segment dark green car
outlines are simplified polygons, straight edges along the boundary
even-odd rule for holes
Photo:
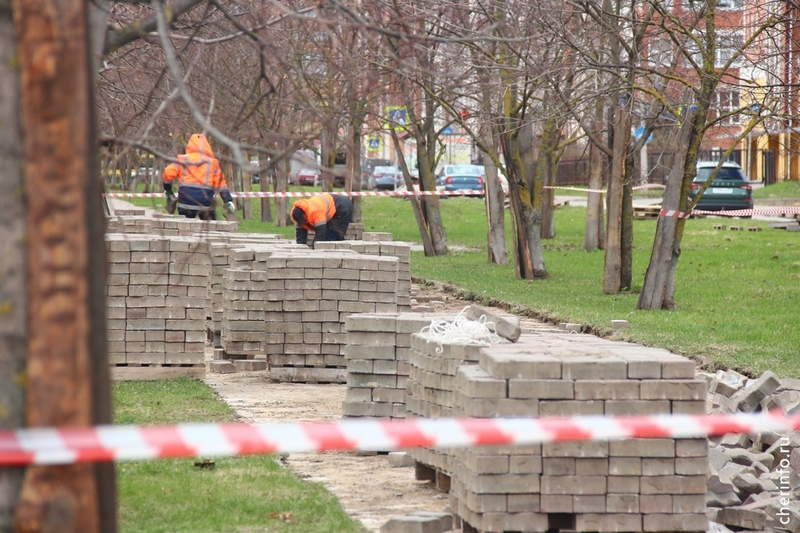
[[[695,206],[695,210],[714,211],[753,209],[752,188],[749,180],[739,165],[734,162],[725,162],[719,172]],[[693,181],[689,196],[693,199],[699,190],[709,179],[718,162],[697,162],[697,175]]]

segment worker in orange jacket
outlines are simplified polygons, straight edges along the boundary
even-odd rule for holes
[[[216,220],[216,208],[215,193],[219,193],[226,205],[228,213],[235,213],[235,208],[224,175],[205,135],[201,134],[192,134],[186,146],[186,153],[176,156],[179,162],[169,164],[163,172],[163,186],[169,203],[174,201],[173,183],[177,178],[178,186],[178,194],[177,203],[178,213],[189,218],[197,217],[204,220]]]
[[[323,193],[307,199],[300,199],[294,203],[291,216],[296,225],[296,243],[301,244],[307,244],[308,232],[314,230],[314,242],[327,241],[344,241],[347,229],[352,219],[353,209],[351,200],[345,196],[327,193]]]

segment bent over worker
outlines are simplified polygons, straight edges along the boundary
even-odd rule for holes
[[[345,239],[345,235],[352,218],[353,208],[351,200],[345,196],[327,193],[323,193],[307,199],[301,199],[295,202],[290,215],[296,225],[296,243],[301,244],[307,244],[308,232],[314,230],[314,242],[329,241],[341,241]]]
[[[223,173],[207,139],[204,134],[192,134],[186,146],[186,153],[176,156],[179,162],[169,164],[163,172],[163,186],[169,203],[174,201],[173,183],[177,178],[178,184],[178,194],[177,203],[178,213],[189,218],[197,217],[204,220],[215,220],[215,193],[219,193],[225,203],[229,214],[236,211]]]

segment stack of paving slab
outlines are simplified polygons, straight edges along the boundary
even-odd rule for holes
[[[385,232],[364,232],[360,241],[349,240],[318,243],[315,248],[319,250],[336,250],[349,249],[365,255],[373,255],[397,257],[399,262],[398,269],[397,292],[397,308],[399,312],[406,312],[411,310],[411,300],[410,296],[411,286],[410,254],[411,244],[402,242],[394,242],[392,234]]]
[[[235,366],[253,370],[265,370],[267,366],[265,346],[265,302],[267,291],[266,272],[257,270],[233,269],[225,269],[223,276],[223,309],[221,327],[221,346],[225,359],[242,360],[260,360],[259,364],[241,362]]]
[[[349,250],[310,250],[305,254],[276,251],[265,261],[268,289],[266,304],[271,309],[265,312],[266,330],[266,349],[272,378],[284,381],[346,382],[347,365],[345,360],[346,332],[345,319],[354,313],[396,312],[398,258],[394,257],[365,256]]]
[[[211,269],[208,285],[207,310],[207,325],[208,335],[215,347],[222,347],[221,335],[224,303],[223,290],[224,273],[226,269],[265,270],[264,259],[276,248],[287,248],[301,250],[305,248],[278,235],[266,234],[215,234],[208,237]]]
[[[410,363],[410,372],[407,384],[406,409],[408,418],[438,418],[454,416],[456,399],[454,394],[456,375],[460,367],[467,365],[477,365],[482,347],[475,344],[429,342],[426,334],[413,334],[411,340]],[[452,469],[451,463],[452,455],[443,450],[428,448],[414,448],[406,452],[421,465],[435,469],[441,479],[441,474],[450,476]],[[431,480],[437,481],[433,474]]]
[[[238,222],[220,221],[205,221],[197,219],[190,219],[182,216],[155,213],[151,216],[112,216],[107,219],[107,233],[128,233],[167,236],[189,236],[196,233],[211,232],[235,232],[238,227]]]
[[[759,531],[800,531],[800,432],[794,431],[783,434],[767,431],[751,435],[731,434],[711,439],[709,451],[709,473],[706,500],[709,518],[715,523],[715,530],[720,532],[748,530]],[[749,413],[772,411],[788,416],[797,416],[800,412],[800,379],[779,377],[769,370],[756,379],[750,379],[732,369],[711,374],[700,374],[708,383],[708,412],[715,414]]]
[[[452,320],[454,315],[411,313],[364,313],[349,315],[345,321],[346,332],[347,390],[346,400],[343,404],[343,416],[348,417],[406,418],[406,390],[410,367],[411,336],[431,324],[432,320]]]
[[[109,273],[106,286],[108,321],[109,356],[115,377],[146,377],[148,372],[154,376],[176,375],[201,376],[205,374],[205,301],[209,268],[207,243],[201,238],[187,237],[165,237],[157,235],[109,234],[105,238],[108,256]]]
[[[424,464],[450,476],[451,506],[464,523],[464,531],[497,532],[542,532],[552,529],[603,532],[668,531],[704,531],[707,527],[705,503],[708,446],[706,439],[634,439],[616,442],[547,443],[541,446],[474,448],[467,450],[437,450],[421,459]],[[706,382],[695,378],[694,362],[663,350],[604,340],[588,335],[542,332],[522,335],[517,342],[474,348],[443,343],[440,357],[450,353],[447,348],[463,353],[462,362],[450,370],[433,405],[426,407],[431,415],[494,417],[568,417],[580,415],[644,415],[705,412]],[[415,350],[425,357],[422,365],[443,364],[429,354],[438,341],[419,335],[412,336],[412,367],[407,404],[410,412],[418,403],[413,386]],[[418,414],[425,416],[424,408],[418,407]]]

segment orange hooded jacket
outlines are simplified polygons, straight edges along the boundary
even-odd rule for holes
[[[171,191],[173,182],[177,179],[179,187],[178,207],[186,209],[199,209],[211,207],[214,193],[218,191],[226,203],[232,200],[224,175],[205,135],[201,134],[192,134],[186,146],[186,153],[177,156],[179,163],[170,163],[163,172],[164,191]]]
[[[308,231],[315,231],[316,226],[324,226],[331,220],[336,213],[334,198],[330,193],[321,193],[323,194],[313,196],[308,199],[301,199],[296,201],[293,206],[293,209],[298,208],[302,210],[305,215],[305,219],[302,224],[303,228]],[[295,222],[302,222],[295,219]]]
[[[351,201],[345,195],[323,193],[307,199],[302,199],[295,202],[291,211],[291,216],[296,225],[296,243],[306,245],[309,231],[314,231],[314,242],[319,242],[327,240],[343,240],[352,218],[353,207]]]

